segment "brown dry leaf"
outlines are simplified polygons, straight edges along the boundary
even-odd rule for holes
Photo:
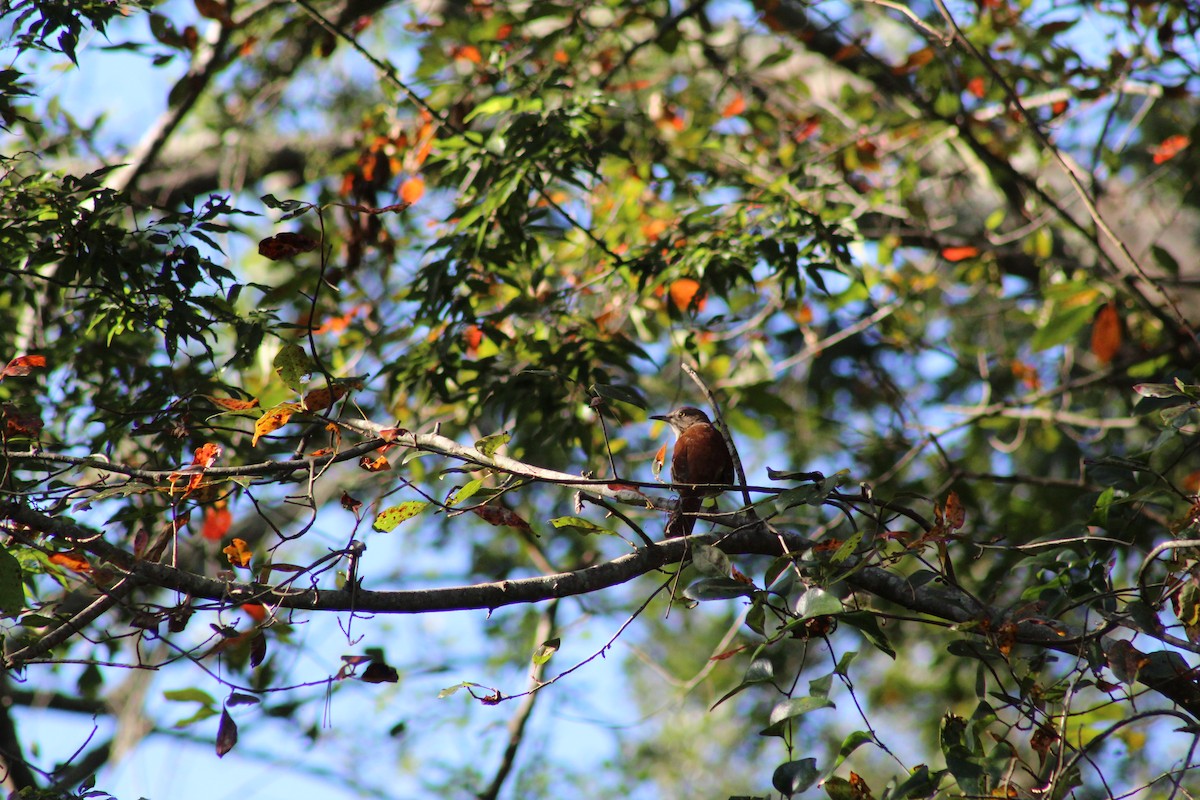
[[[1009,621],[1002,624],[996,632],[996,641],[997,647],[1004,656],[1009,656],[1016,641],[1018,626],[1013,622]]]
[[[236,745],[238,737],[238,732],[236,723],[234,722],[226,709],[222,709],[222,712],[216,742],[216,752],[218,757],[222,757],[230,751]]]
[[[6,402],[0,408],[0,415],[3,419],[5,436],[9,438],[20,437],[37,438],[45,424],[38,415],[21,412],[15,404]]]
[[[849,780],[851,792],[850,796],[852,800],[873,800],[873,796],[869,787],[865,780],[857,773],[851,772]]]
[[[965,522],[965,508],[955,491],[951,491],[946,499],[945,510],[945,523],[948,529],[952,531],[961,528]]]
[[[283,232],[261,240],[258,247],[259,255],[274,261],[292,257],[301,253],[308,252],[317,248],[320,243],[306,235],[293,232]]]
[[[514,512],[509,509],[497,506],[481,506],[473,509],[475,513],[487,522],[495,526],[506,526],[531,531],[532,529],[526,521]]]

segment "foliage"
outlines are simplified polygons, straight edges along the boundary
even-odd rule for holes
[[[1200,790],[1191,766],[1200,707],[1200,605],[1196,241],[1197,12],[1186,3],[689,3],[478,2],[421,8],[382,0],[37,3],[8,8],[10,67],[0,71],[0,238],[3,450],[0,454],[0,609],[5,663],[0,744],[10,787],[25,797],[102,796],[112,760],[181,732],[230,757],[271,761],[312,780],[333,775],[349,797],[429,792],[444,796],[1098,797]],[[654,456],[667,432],[646,418],[681,404],[712,409],[745,468],[688,539],[662,538],[674,501]],[[88,75],[117,55],[146,59],[162,117],[141,131],[57,92],[47,67]],[[16,734],[43,707],[105,720],[104,735],[60,752]]]

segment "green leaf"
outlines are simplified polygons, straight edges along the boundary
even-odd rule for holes
[[[216,701],[211,695],[200,689],[193,688],[163,691],[163,695],[166,700],[174,702],[196,702],[215,707]]]
[[[632,405],[643,410],[648,408],[648,403],[638,390],[634,387],[605,384],[594,384],[592,388],[596,395],[602,398],[614,400]]]
[[[312,373],[314,366],[308,355],[303,348],[296,344],[291,343],[284,346],[276,356],[273,362],[274,369],[288,387],[298,394],[302,393],[304,384]]]
[[[518,99],[514,96],[508,95],[494,95],[475,106],[463,119],[464,124],[479,116],[491,116],[511,110]]]
[[[508,443],[512,439],[511,434],[507,431],[487,436],[479,440],[475,444],[475,449],[485,456],[490,458],[497,452],[499,448]]]
[[[819,777],[815,758],[806,758],[796,761],[786,762],[775,769],[772,776],[772,786],[787,797],[806,791]]]
[[[697,571],[703,576],[711,578],[726,578],[730,576],[732,566],[729,557],[718,548],[696,542],[692,547],[692,562]]]
[[[710,711],[751,686],[761,683],[774,681],[774,664],[768,657],[755,657],[739,683],[725,694],[711,706]]]
[[[401,523],[419,514],[430,505],[425,501],[406,501],[397,505],[385,509],[378,514],[372,526],[376,530],[386,533],[392,531]]]
[[[446,501],[446,505],[450,506],[454,506],[464,502],[476,494],[483,485],[483,479],[473,479],[463,486],[457,489],[450,494]]]
[[[844,541],[830,558],[830,563],[839,564],[845,561],[855,553],[864,536],[864,531],[860,530],[854,533]]]
[[[24,607],[25,603],[24,583],[22,579],[22,570],[19,562],[7,548],[0,547],[0,615],[7,617],[16,617]]]
[[[797,607],[798,621],[804,620],[819,616],[825,616],[838,614],[845,610],[840,599],[826,591],[817,587],[813,587],[808,589],[800,599]]]
[[[838,619],[859,630],[867,641],[893,659],[897,658],[896,653],[879,624],[878,618],[872,613],[868,611],[852,611],[839,614]]]
[[[535,665],[541,665],[547,663],[553,655],[560,648],[561,640],[558,638],[552,638],[541,644],[534,653],[532,660]]]
[[[683,593],[685,597],[698,601],[723,600],[753,595],[756,590],[754,587],[729,578],[721,577],[719,578],[705,578],[690,584]]]
[[[766,736],[782,736],[790,722],[795,719],[817,710],[835,707],[833,702],[825,697],[803,697],[789,699],[775,706],[772,710],[769,719],[771,724],[759,734]]]
[[[596,524],[591,521],[581,517],[571,516],[553,518],[549,522],[556,528],[574,530],[584,534],[618,535],[615,531]]]

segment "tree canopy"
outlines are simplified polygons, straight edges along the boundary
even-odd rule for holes
[[[1019,0],[673,2],[298,0],[16,0],[5,5],[6,63],[0,71],[0,431],[0,758],[5,789],[27,798],[116,796],[121,763],[148,763],[155,742],[170,742],[232,786],[251,764],[352,797],[1176,797],[1200,792],[1195,756],[1200,730],[1200,333],[1199,11],[1187,2],[1048,3]],[[665,535],[683,487],[670,483],[671,430],[650,418],[682,405],[702,407],[729,441],[738,473],[685,538]],[[52,715],[72,734],[27,734]]]

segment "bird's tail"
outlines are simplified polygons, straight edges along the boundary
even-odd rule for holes
[[[698,495],[683,495],[681,499],[677,510],[672,513],[666,528],[666,538],[673,538],[691,535],[697,518],[696,514],[701,510],[703,498]]]

